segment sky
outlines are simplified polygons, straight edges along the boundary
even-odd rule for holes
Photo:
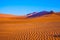
[[[0,0],[0,13],[3,14],[8,14],[21,15],[25,15],[29,13],[35,12],[46,11],[51,11],[52,10],[56,12],[60,12],[60,0]]]

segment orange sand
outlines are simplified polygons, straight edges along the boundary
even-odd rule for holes
[[[0,16],[4,18],[0,18],[0,40],[60,40],[60,14],[56,14],[54,13],[52,14],[46,15],[34,18],[26,18],[25,16],[23,17],[24,16],[20,17],[14,16],[15,17],[11,16],[13,17],[8,17],[8,16],[6,17]],[[4,14],[4,16],[5,16],[5,15]]]

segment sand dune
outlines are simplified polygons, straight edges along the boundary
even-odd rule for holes
[[[0,40],[60,40],[60,15],[58,14],[52,13],[54,14],[45,15],[33,18],[28,18],[24,17],[23,19],[19,19],[18,16],[16,19],[16,16],[12,18],[15,18],[13,19],[9,18],[9,20],[5,20],[8,18],[2,18],[4,19],[0,18]],[[17,20],[17,18],[18,18],[18,19]]]
[[[6,17],[15,17],[17,15],[5,14],[0,14],[0,18],[3,17],[1,18]]]
[[[52,13],[54,14],[44,15],[39,17],[33,18],[30,19],[32,23],[33,22],[60,22],[60,15],[58,14]]]
[[[0,22],[2,20],[3,21],[14,20],[15,20],[18,19],[16,20],[21,19],[25,19],[26,17],[25,16],[21,16],[9,14],[0,14]]]

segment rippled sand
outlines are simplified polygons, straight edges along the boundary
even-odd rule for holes
[[[15,19],[11,21],[10,19],[9,21],[5,20],[6,21],[2,20],[0,22],[0,40],[60,40],[60,17],[59,16],[55,16],[53,15],[51,16],[52,15],[49,16],[45,17],[47,16],[41,17],[41,20],[40,17],[32,19],[25,19],[24,21],[19,19],[17,22]],[[14,22],[14,20],[15,20],[15,21]],[[19,22],[19,20],[20,20],[20,21]]]

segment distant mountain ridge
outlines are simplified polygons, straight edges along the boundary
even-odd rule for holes
[[[16,18],[33,18],[46,15],[54,13],[55,15],[55,12],[51,11],[42,11],[40,12],[36,12],[30,13],[24,16],[20,15],[22,16],[18,16],[10,14],[0,14],[0,18],[11,18],[9,17]],[[60,15],[60,12],[57,12],[56,15]]]
[[[50,11],[50,12],[43,11],[41,12],[35,12],[28,14],[24,16],[19,16],[7,14],[0,14],[0,21],[8,21],[6,20],[10,21],[14,21],[27,22],[56,22],[54,21],[59,22],[60,22],[60,12],[54,12]],[[30,14],[31,14],[31,15],[30,16]]]
[[[27,15],[28,18],[31,18],[41,16],[49,14],[52,14],[53,12],[54,11],[47,12],[49,11],[43,11],[41,12],[35,12],[28,14]]]

